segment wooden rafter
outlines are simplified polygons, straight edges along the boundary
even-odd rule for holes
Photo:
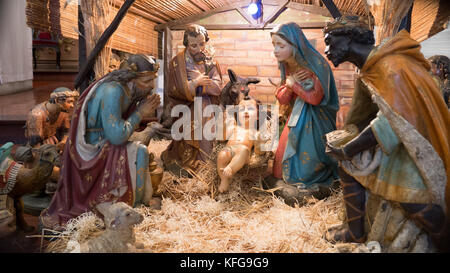
[[[138,15],[142,17],[158,24],[165,23],[168,21],[173,20],[173,18],[170,18],[166,16],[162,13],[155,12],[151,10],[144,9],[138,4],[140,3],[135,3],[129,10],[130,13]],[[124,1],[116,0],[112,3],[116,8],[120,8],[122,5]]]
[[[330,17],[331,15],[327,8],[319,7],[319,6],[303,4],[294,2],[289,2],[286,6],[286,7],[301,11],[303,11]]]
[[[84,80],[88,78],[89,73],[91,73],[93,69],[93,66],[96,60],[98,55],[103,48],[106,44],[112,35],[117,29],[128,11],[135,1],[136,0],[126,0],[119,10],[111,23],[102,34],[95,46],[92,50],[84,65],[79,72],[75,80],[75,88],[79,88],[82,84]],[[80,90],[81,94],[84,90]]]
[[[199,14],[184,18],[176,20],[171,21],[167,23],[155,26],[155,30],[157,31],[161,31],[165,29],[167,27],[171,29],[172,27],[180,25],[188,24],[202,19],[217,13],[226,11],[233,10],[244,5],[248,4],[248,1],[240,1],[228,6],[226,6],[212,10],[209,10]]]
[[[270,1],[264,2],[264,4],[275,5],[279,7],[269,15],[263,24],[259,24],[244,11],[243,7],[248,4],[248,0],[244,1],[241,1],[222,7],[207,11],[191,16],[161,24],[155,26],[155,31],[162,31],[167,27],[174,30],[184,29],[186,25],[197,21],[218,13],[233,10],[237,10],[249,23],[248,25],[244,24],[240,26],[231,24],[223,25],[203,25],[208,29],[225,29],[230,26],[234,29],[259,29],[270,28],[270,24],[287,8],[318,14],[323,16],[330,17],[331,15],[326,7],[321,7],[316,5],[304,4],[286,0],[282,2]],[[323,27],[323,23],[305,23],[305,28],[319,27]],[[344,12],[342,13],[346,15],[353,15],[348,13]]]
[[[251,16],[241,7],[237,7],[236,9],[244,19],[248,21],[250,25],[256,26],[257,24],[256,20],[253,19],[252,16]]]
[[[263,24],[263,27],[265,27],[269,24],[276,20],[280,14],[284,11],[287,5],[290,1],[289,0],[285,0],[277,7],[278,8],[274,10],[272,14],[268,16],[266,20]]]
[[[196,0],[186,0],[189,2],[193,5],[195,6],[203,12],[208,11],[206,10],[210,10],[210,8],[203,2]]]
[[[278,24],[269,24],[264,27],[264,29],[261,25],[241,24],[228,24],[224,25],[218,24],[203,24],[202,26],[209,30],[253,30],[268,29],[272,29]],[[326,24],[325,22],[305,22],[297,24],[303,29],[311,29],[324,28]],[[188,25],[178,25],[172,27],[171,30],[185,30],[187,26]]]

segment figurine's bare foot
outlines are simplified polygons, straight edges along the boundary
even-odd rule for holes
[[[228,166],[224,168],[223,171],[223,175],[228,178],[231,178],[233,174],[233,172],[231,168],[231,167]]]
[[[224,176],[223,172],[224,168],[219,168],[218,171],[218,175],[222,178]]]
[[[224,177],[221,178],[221,182],[218,189],[220,193],[224,193],[224,192],[228,191],[230,183],[230,179],[224,176]]]
[[[326,231],[325,238],[328,242],[334,243],[340,242],[347,243],[353,242],[358,243],[363,243],[367,240],[366,239],[364,235],[362,235],[358,238],[355,237],[352,232],[348,227],[347,225],[341,225],[343,226],[339,226],[333,227]]]

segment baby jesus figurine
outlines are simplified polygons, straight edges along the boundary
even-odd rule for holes
[[[225,148],[219,152],[217,159],[217,169],[221,181],[218,192],[223,193],[228,190],[232,178],[245,164],[249,163],[252,148],[255,146],[255,153],[259,155],[261,152],[259,142],[259,134],[256,128],[258,105],[257,101],[246,96],[238,105],[238,124],[233,117],[227,116],[226,123],[226,136],[229,136],[228,141]]]

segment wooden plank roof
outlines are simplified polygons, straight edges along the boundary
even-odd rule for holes
[[[230,6],[247,5],[251,0],[167,0],[163,1],[159,0],[136,0],[134,7],[142,12],[149,14],[154,17],[155,23],[166,23],[170,21],[177,20],[200,14],[209,11],[214,13],[218,9]],[[359,0],[333,0],[341,12],[346,13],[365,16],[368,14],[363,1]],[[317,0],[291,0],[290,2],[302,5],[324,9],[323,1]],[[263,0],[262,4],[279,4],[283,2],[282,0]],[[117,2],[123,3],[124,0],[117,0]]]
[[[114,37],[118,37],[113,43],[113,48],[129,52],[142,52],[156,54],[158,46],[158,31],[162,31],[165,26],[179,26],[183,24],[190,23],[206,17],[223,11],[230,10],[230,7],[241,8],[249,4],[251,0],[136,0]],[[59,34],[64,37],[78,39],[77,29],[78,21],[76,0],[27,0],[27,21],[29,26],[35,29],[48,31]],[[421,41],[445,29],[450,17],[450,0],[414,0],[413,16],[411,33],[414,38]],[[318,14],[325,16],[330,16],[328,11],[320,0],[290,0],[287,6],[298,10]],[[351,14],[363,16],[368,16],[369,13],[364,0],[334,0],[335,4],[343,14]],[[266,5],[283,5],[287,0],[261,0]],[[113,0],[116,10],[123,4],[125,0]],[[136,32],[136,26],[139,22],[140,31]],[[240,24],[236,29],[243,28]],[[256,26],[248,24],[251,28]],[[318,27],[314,25],[309,27]]]

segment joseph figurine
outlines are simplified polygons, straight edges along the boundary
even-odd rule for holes
[[[219,96],[221,92],[222,80],[218,64],[214,61],[211,52],[205,48],[209,40],[208,32],[204,27],[197,25],[189,25],[184,33],[183,44],[186,48],[172,59],[169,66],[169,84],[167,109],[172,109],[178,105],[184,105],[189,108],[191,117],[191,135],[190,139],[173,140],[167,149],[162,155],[162,159],[166,169],[174,171],[181,168],[194,170],[197,168],[200,161],[205,161],[212,152],[212,141],[207,140],[202,136],[200,140],[194,138],[194,131],[201,123],[202,129],[209,118],[203,118],[203,109],[209,105],[213,104],[217,105],[219,101]],[[174,121],[172,117],[165,125],[171,125]],[[195,104],[194,99],[201,99],[201,104]],[[195,115],[199,121],[194,122]],[[193,114],[197,111],[197,115]]]

